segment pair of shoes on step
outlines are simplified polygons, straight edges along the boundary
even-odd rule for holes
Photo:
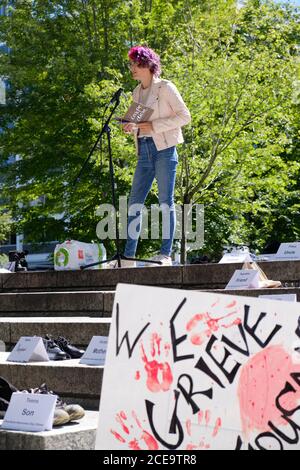
[[[80,405],[74,404],[69,405],[62,401],[61,397],[57,397],[57,400],[53,420],[53,426],[57,426],[65,424],[72,421],[76,421],[83,418],[85,414],[84,409]],[[49,394],[53,395],[55,393],[48,389],[47,385],[44,383],[39,387],[22,391],[23,393],[44,394]]]
[[[150,258],[150,261],[156,261],[160,262],[160,264],[154,263],[145,263],[145,267],[149,267],[168,266],[172,266],[172,260],[170,256],[162,255],[164,254],[160,254]],[[136,267],[136,262],[132,260],[123,260],[122,258],[121,263],[121,268],[131,268]],[[115,260],[108,263],[107,264],[107,268],[111,268],[114,269],[118,268],[118,261]]]
[[[39,387],[33,389],[23,390],[19,390],[13,385],[7,381],[4,377],[0,377],[0,418],[3,418],[6,412],[10,400],[13,393],[18,392],[24,393],[43,394],[55,394],[50,390],[49,390],[46,384],[43,384]],[[84,417],[85,413],[84,409],[80,405],[74,404],[69,405],[62,401],[60,397],[58,397],[57,400],[53,420],[53,426],[59,426],[67,423],[72,421],[76,421]]]
[[[50,335],[46,335],[43,339],[43,342],[48,355],[49,359],[55,361],[69,359],[76,359],[81,358],[85,351],[78,348],[71,344],[69,340],[61,336],[54,338]]]

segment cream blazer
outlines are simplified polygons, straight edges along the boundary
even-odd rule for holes
[[[175,85],[169,81],[153,77],[146,105],[154,110],[149,120],[152,122],[153,130],[151,134],[158,151],[171,147],[184,142],[181,127],[190,123],[191,119],[190,113]],[[133,102],[139,102],[141,84],[133,90]],[[136,147],[137,149],[137,131],[134,132]]]

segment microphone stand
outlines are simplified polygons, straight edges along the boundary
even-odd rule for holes
[[[114,96],[112,100],[114,100],[115,104],[106,121],[104,124],[96,141],[84,163],[75,181],[76,185],[80,179],[83,172],[87,164],[95,150],[100,140],[104,134],[106,134],[108,143],[109,165],[112,195],[112,199],[113,205],[115,209],[115,213],[117,213],[116,208],[116,193],[115,188],[116,188],[112,156],[111,141],[111,129],[109,124],[114,113],[120,102],[120,89]],[[121,268],[121,260],[139,261],[147,263],[162,265],[162,262],[135,258],[127,257],[121,253],[120,248],[120,243],[119,226],[117,220],[116,227],[116,246],[117,250],[116,254],[112,257],[108,259],[100,261],[87,265],[81,266],[81,270],[87,269],[87,268],[106,263],[113,261],[117,261],[118,268]]]

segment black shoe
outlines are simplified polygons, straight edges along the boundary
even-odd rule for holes
[[[18,392],[18,389],[7,381],[5,378],[0,376],[0,398],[6,400],[4,401],[9,402],[11,398],[12,393],[17,392]]]
[[[69,358],[67,354],[63,351],[49,335],[46,335],[46,336],[43,340],[49,359],[55,361],[68,359]]]
[[[4,399],[0,398],[0,419],[4,418],[6,412],[9,404],[9,402]]]
[[[70,341],[65,338],[61,336],[59,336],[59,337],[55,339],[56,344],[64,351],[69,355],[71,359],[77,359],[82,357],[85,352],[84,350],[79,349],[70,343]]]

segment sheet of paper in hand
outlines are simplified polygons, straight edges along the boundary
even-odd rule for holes
[[[300,450],[300,322],[300,305],[296,303],[272,301],[240,296],[133,285],[118,284],[116,292],[101,394],[99,423],[96,445],[96,449],[145,450],[251,450]]]
[[[137,123],[144,122],[148,121],[151,116],[153,112],[153,109],[143,105],[143,104],[135,102],[133,102],[126,113],[122,118],[114,118],[121,123]]]

